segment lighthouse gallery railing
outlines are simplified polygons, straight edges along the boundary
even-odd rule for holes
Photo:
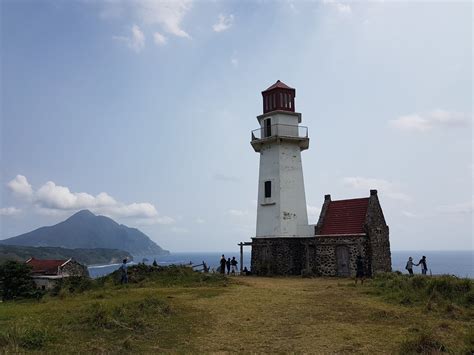
[[[251,141],[258,140],[267,138],[280,136],[280,137],[303,138],[308,138],[308,128],[304,126],[295,125],[277,124],[272,124],[272,125],[261,128],[256,129],[251,132]]]

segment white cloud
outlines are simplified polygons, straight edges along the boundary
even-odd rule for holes
[[[227,215],[228,214],[235,217],[240,217],[248,215],[248,211],[244,210],[231,209],[227,211]]]
[[[205,222],[205,220],[201,218],[196,218],[195,221],[197,224],[204,224]]]
[[[454,204],[438,206],[437,210],[442,213],[449,214],[472,214],[473,212],[473,201],[468,201],[466,202]]]
[[[155,44],[159,45],[163,45],[167,43],[167,38],[160,33],[159,32],[155,32],[153,35],[154,40]]]
[[[346,14],[347,15],[352,13],[351,5],[343,3],[339,1],[333,0],[323,0],[323,4],[325,4],[332,7],[340,13],[342,14]]]
[[[190,38],[189,34],[181,28],[181,23],[185,15],[190,9],[192,5],[192,1],[188,0],[158,1],[156,0],[137,0],[130,3],[134,7],[134,11],[141,21],[147,24],[158,24],[162,26],[163,30],[176,36]]]
[[[17,175],[14,179],[10,181],[7,185],[14,194],[20,197],[25,198],[31,198],[33,194],[33,190],[31,184],[28,182],[26,177],[22,175]]]
[[[141,30],[138,25],[133,25],[131,29],[131,36],[114,36],[113,38],[116,40],[126,43],[129,48],[138,53],[145,48],[145,38],[144,34]]]
[[[307,205],[307,209],[308,219],[310,224],[314,224],[318,222],[319,217],[321,208],[315,207],[316,206]]]
[[[21,211],[21,210],[15,207],[3,207],[5,208],[0,208],[0,216],[11,216],[19,214]]]
[[[407,211],[401,211],[401,214],[406,217],[411,218],[416,218],[419,217],[415,214],[411,212]]]
[[[371,189],[376,189],[381,192],[388,197],[392,199],[397,200],[408,202],[412,200],[411,197],[404,193],[399,191],[398,190],[393,183],[383,179],[370,178],[362,177],[346,177],[342,179],[344,184],[353,188],[360,190],[364,190],[368,192]]]
[[[415,113],[401,116],[396,119],[388,121],[390,126],[396,129],[405,131],[422,132],[426,132],[436,128],[446,128],[463,127],[468,125],[471,119],[469,114],[460,112],[451,112],[444,110],[438,109],[425,113]]]
[[[45,215],[61,215],[64,213],[84,209],[88,209],[95,213],[105,215],[114,218],[134,218],[138,222],[144,224],[169,224],[174,223],[174,219],[170,217],[160,215],[153,204],[146,202],[135,203],[126,204],[118,201],[108,194],[103,191],[95,196],[84,192],[71,192],[69,188],[64,186],[56,185],[53,181],[49,181],[36,190],[35,192],[24,176],[19,175],[7,184],[12,191],[20,191],[22,195],[28,193],[37,213]]]
[[[227,16],[219,13],[218,18],[218,22],[212,26],[213,30],[216,32],[220,32],[228,30],[233,24],[234,18],[235,17],[231,14]]]

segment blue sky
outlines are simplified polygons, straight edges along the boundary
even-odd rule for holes
[[[256,116],[262,113],[261,91],[279,79],[296,89],[296,109],[304,115],[302,125],[309,127],[310,149],[302,154],[306,193],[310,223],[316,223],[325,193],[336,199],[368,196],[370,188],[377,188],[391,233],[391,245],[394,250],[472,249],[472,4],[468,2],[442,2],[244,1],[57,1],[7,1],[1,1],[1,117],[0,238],[7,238],[41,226],[55,224],[83,207],[141,229],[162,246],[173,251],[229,251],[255,234],[258,157],[249,144],[251,130],[257,128]]]

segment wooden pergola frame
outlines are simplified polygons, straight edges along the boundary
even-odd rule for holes
[[[240,246],[240,273],[242,273],[243,269],[243,247],[246,246],[252,246],[252,242],[241,242],[237,245]]]

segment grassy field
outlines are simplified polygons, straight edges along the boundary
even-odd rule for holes
[[[445,351],[451,353],[468,353],[474,349],[472,329],[472,307],[463,303],[443,303],[441,298],[424,303],[421,298],[408,303],[404,299],[393,296],[393,284],[380,286],[380,279],[355,287],[352,280],[331,278],[266,278],[240,277],[230,278],[182,275],[177,279],[140,279],[137,283],[124,286],[105,284],[79,294],[60,292],[58,296],[47,296],[40,301],[17,301],[0,303],[0,352],[94,352],[99,353],[142,352],[266,352],[357,353],[407,353],[419,351],[430,353]]]

